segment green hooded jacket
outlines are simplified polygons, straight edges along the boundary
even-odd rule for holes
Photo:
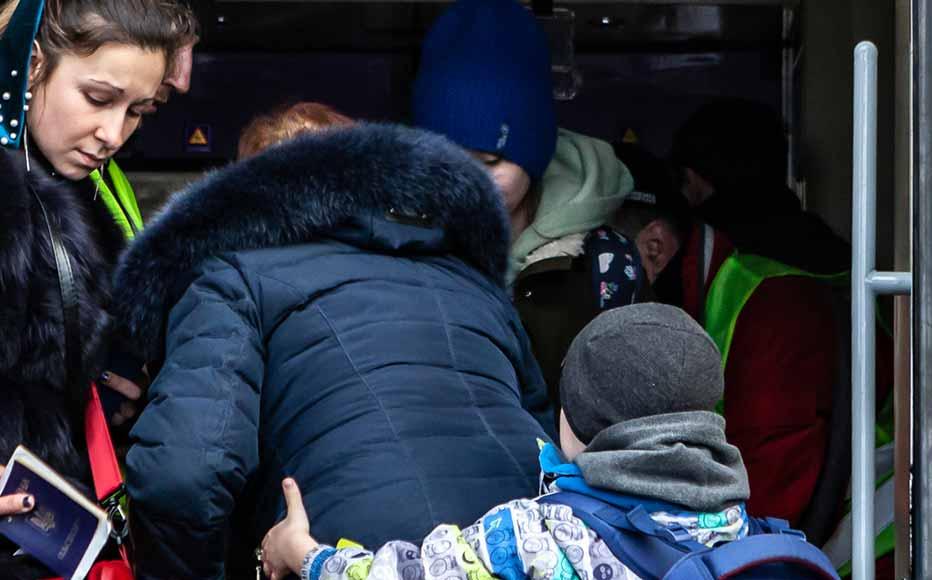
[[[510,263],[510,280],[527,265],[528,255],[545,245],[569,235],[585,233],[612,221],[614,214],[633,187],[633,178],[623,163],[617,159],[610,144],[600,140],[559,129],[555,155],[542,177],[542,193],[533,222],[512,244]]]

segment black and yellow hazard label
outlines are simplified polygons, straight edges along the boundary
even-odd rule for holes
[[[209,152],[211,149],[211,130],[210,125],[199,123],[188,125],[185,132],[185,146],[188,151],[201,152]]]

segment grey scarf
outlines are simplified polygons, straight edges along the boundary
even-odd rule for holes
[[[675,503],[697,511],[717,511],[728,505],[748,500],[749,492],[747,475],[739,450],[725,440],[723,417],[711,412],[697,411],[643,417],[616,424],[598,433],[584,451],[574,459],[588,484],[594,487]]]

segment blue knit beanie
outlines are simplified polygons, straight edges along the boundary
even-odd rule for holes
[[[513,0],[460,0],[438,18],[424,40],[419,72],[414,84],[413,105],[414,123],[418,126],[444,135],[466,148],[498,155],[520,166],[534,179],[542,176],[555,151],[557,129],[553,100],[548,40],[530,12]]]

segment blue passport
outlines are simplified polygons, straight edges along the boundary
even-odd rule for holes
[[[83,579],[108,539],[110,528],[107,514],[26,448],[19,445],[7,465],[0,481],[0,495],[15,493],[29,493],[35,497],[35,507],[28,513],[0,518],[0,532],[19,546],[24,551],[64,578]]]

